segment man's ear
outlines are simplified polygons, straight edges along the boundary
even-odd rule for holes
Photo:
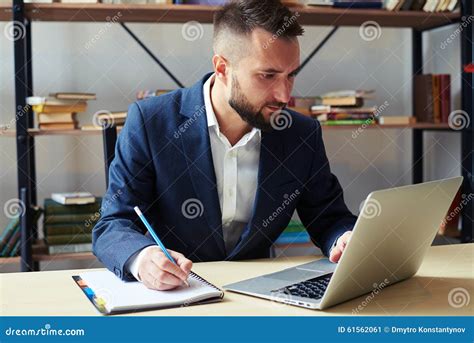
[[[228,84],[229,80],[230,71],[229,68],[229,64],[228,60],[224,57],[217,54],[213,56],[212,61],[215,73],[217,78],[226,85]]]

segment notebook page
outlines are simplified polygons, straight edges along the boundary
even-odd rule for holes
[[[98,271],[96,272],[86,272],[79,275],[94,292],[97,297],[102,298],[108,311],[130,309],[137,309],[144,308],[176,305],[180,305],[197,301],[220,295],[220,291],[196,279],[190,275],[188,279],[190,287],[184,286],[168,291],[159,291],[149,289],[139,281],[127,282],[123,281],[117,277],[110,271]]]

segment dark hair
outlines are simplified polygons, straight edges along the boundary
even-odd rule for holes
[[[256,28],[261,28],[279,37],[288,38],[299,36],[303,34],[304,30],[296,20],[298,14],[292,12],[278,0],[236,0],[228,3],[221,9],[216,12],[214,16],[214,38],[218,35],[221,30],[227,29],[234,33],[248,35]]]

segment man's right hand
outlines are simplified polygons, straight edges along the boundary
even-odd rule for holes
[[[192,261],[186,258],[183,254],[171,250],[167,250],[177,263],[177,265],[170,261],[158,246],[157,247],[153,247],[144,252],[144,255],[138,267],[138,273],[141,280],[145,285],[148,288],[156,290],[170,290],[178,287],[184,285],[184,281],[188,278],[189,273],[192,268]]]

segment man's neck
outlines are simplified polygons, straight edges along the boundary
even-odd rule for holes
[[[239,115],[228,103],[225,99],[224,91],[221,83],[216,79],[211,83],[210,94],[211,102],[221,133],[225,135],[231,145],[233,146],[247,133],[251,131],[251,126],[246,123]]]

